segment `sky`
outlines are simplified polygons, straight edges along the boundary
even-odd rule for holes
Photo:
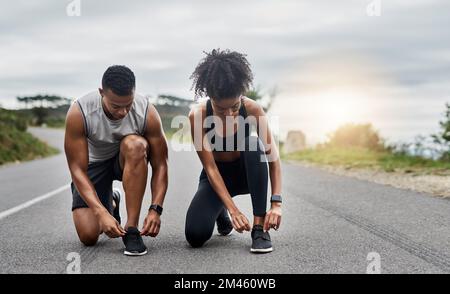
[[[111,64],[123,64],[129,66],[136,75],[138,92],[147,95],[170,94],[193,100],[189,77],[205,51],[217,48],[227,48],[247,54],[255,76],[254,85],[267,95],[275,90],[276,96],[268,115],[278,118],[277,131],[283,138],[289,130],[302,130],[309,144],[323,141],[329,133],[346,122],[371,123],[390,141],[410,141],[417,135],[438,132],[438,122],[443,116],[446,102],[450,102],[450,2],[442,0],[405,1],[393,0],[303,1],[278,0],[202,1],[132,1],[80,0],[80,16],[68,16],[67,5],[77,3],[70,0],[13,1],[0,0],[0,106],[12,108],[17,106],[15,96],[42,94],[54,94],[72,98],[77,98],[99,87],[104,70]]]

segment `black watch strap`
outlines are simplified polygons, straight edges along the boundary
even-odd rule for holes
[[[163,209],[160,205],[154,204],[152,204],[149,209],[149,210],[153,209],[154,210],[160,215],[162,214],[163,210]]]
[[[282,199],[281,195],[272,195],[270,201],[273,202],[277,202],[282,203]]]

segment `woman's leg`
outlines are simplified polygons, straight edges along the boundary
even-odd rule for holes
[[[216,220],[223,208],[223,204],[219,197],[206,179],[200,181],[198,189],[191,203],[186,216],[185,235],[187,240],[192,247],[200,247],[211,238],[214,228]]]
[[[225,183],[232,197],[238,194],[251,193],[254,218],[254,224],[263,224],[267,206],[268,167],[263,149],[262,144],[257,137],[251,136],[245,139],[245,151],[241,151],[241,169],[245,169],[245,177],[240,176],[239,166],[231,163],[219,167]],[[198,190],[191,203],[187,213],[185,231],[186,238],[192,247],[201,247],[205,242],[211,238],[214,228],[215,222],[219,215],[224,212],[222,202],[206,178],[199,182]]]
[[[273,250],[270,236],[268,232],[264,232],[263,228],[265,213],[266,215],[267,201],[268,177],[268,166],[262,142],[256,137],[251,136],[245,139],[246,149],[240,153],[244,160],[247,184],[252,199],[254,219],[254,225],[251,233],[252,241],[252,245],[250,251],[253,253],[268,253]]]
[[[246,176],[248,188],[252,200],[254,219],[254,224],[262,225],[264,222],[264,217],[266,213],[267,203],[268,175],[268,166],[267,161],[262,143],[258,137],[253,136],[245,137],[245,150],[241,152],[241,157],[245,166]]]

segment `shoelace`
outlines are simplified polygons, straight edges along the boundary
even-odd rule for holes
[[[261,239],[269,241],[271,241],[270,236],[268,233],[260,230],[255,230],[254,233],[254,237],[252,238],[257,239]]]
[[[128,241],[138,241],[139,239],[139,235],[136,233],[129,233],[127,234],[128,238],[127,237]]]

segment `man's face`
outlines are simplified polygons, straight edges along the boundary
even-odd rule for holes
[[[99,91],[102,97],[104,109],[111,118],[115,120],[119,120],[124,118],[127,115],[131,108],[134,100],[134,89],[130,95],[122,96],[117,95],[110,89],[105,90],[100,88]]]

